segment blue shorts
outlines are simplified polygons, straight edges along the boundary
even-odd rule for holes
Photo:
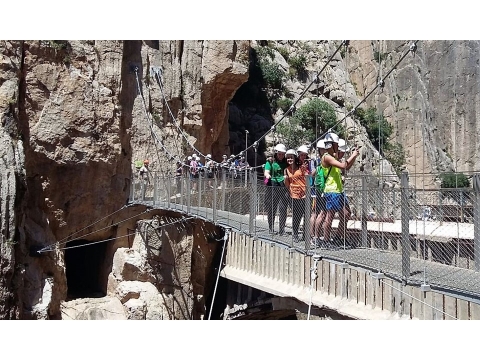
[[[348,206],[348,200],[344,193],[324,193],[324,194],[326,201],[326,210],[329,211],[339,211],[342,209],[346,206]]]

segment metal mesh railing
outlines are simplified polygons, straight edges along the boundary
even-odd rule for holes
[[[325,239],[325,218],[321,218],[321,211],[325,206],[324,197],[314,194],[311,179],[307,177],[305,188],[307,196],[303,199],[292,199],[286,187],[282,184],[265,185],[255,172],[248,173],[248,179],[219,172],[213,178],[201,177],[197,178],[175,177],[154,173],[149,180],[135,180],[132,185],[130,200],[134,202],[146,202],[155,206],[195,215],[222,226],[308,254],[315,254],[363,267],[378,273],[402,279],[411,283],[426,284],[480,296],[480,251],[478,202],[479,196],[478,186],[462,189],[416,190],[410,187],[407,173],[403,174],[401,179],[395,177],[349,176],[344,180],[345,200],[348,204],[348,212],[340,211],[334,214],[331,224],[331,235]]]

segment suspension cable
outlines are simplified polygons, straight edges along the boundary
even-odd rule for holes
[[[169,160],[176,160],[186,167],[191,168],[190,164],[188,164],[184,163],[183,159],[180,158],[170,153],[163,143],[158,137],[156,133],[154,132],[152,122],[153,124],[153,122],[148,115],[148,114],[144,98],[142,93],[141,92],[140,85],[138,77],[138,67],[135,67],[134,71],[135,73],[138,89],[139,92],[142,99],[142,102],[144,107],[144,111],[146,116],[149,121],[150,129],[151,129],[151,133],[153,137],[159,144],[164,152],[169,156]],[[158,157],[158,152],[157,155]]]
[[[37,251],[40,253],[44,252],[51,249],[54,245],[62,245],[69,242],[84,238],[90,235],[98,232],[105,229],[110,228],[124,222],[132,219],[136,217],[151,211],[151,209],[148,209],[138,214],[131,217],[118,222],[91,232],[77,237],[76,238],[67,240],[54,242],[54,243],[47,246]]]
[[[182,128],[178,125],[177,120],[173,114],[173,113],[170,107],[166,98],[164,89],[163,84],[161,78],[161,69],[152,67],[152,71],[154,74],[160,89],[160,91],[162,95],[163,100],[174,125],[179,133],[185,141],[194,151],[200,155],[205,158],[206,156],[192,144],[190,142],[188,138]]]
[[[387,73],[370,91],[352,110],[347,113],[344,117],[347,117],[353,114],[359,106],[363,104],[370,96],[379,86],[383,86],[384,81],[410,52],[414,52],[416,48],[416,43],[420,40],[415,40],[409,47],[408,49],[401,57],[398,61]],[[333,125],[329,130],[324,133],[318,138],[311,143],[310,142],[310,146],[315,143],[322,138],[334,128],[340,124],[344,119],[343,117]]]
[[[259,138],[255,142],[259,142],[265,138],[270,132],[274,131],[276,126],[286,118],[286,116],[292,112],[297,104],[304,96],[313,84],[315,82],[319,79],[320,74],[322,74],[325,69],[335,56],[340,50],[344,43],[342,40],[342,43],[338,46],[334,52],[328,59],[316,76],[302,92],[298,98],[289,108],[282,116],[275,125],[274,125]],[[254,146],[254,143],[239,153],[247,151]]]
[[[404,295],[413,299],[441,313],[456,320],[458,320],[459,319],[443,311],[443,309],[441,310],[413,296],[412,295],[405,292],[388,283],[381,279],[380,280],[381,282],[386,285],[398,291]]]
[[[224,253],[229,234],[231,229],[225,228],[225,234],[223,240],[223,244],[221,257],[218,269],[216,281],[213,295],[209,313],[208,319],[210,321],[213,308],[216,292],[220,275],[222,268]]]
[[[92,242],[87,243],[85,244],[77,245],[69,247],[65,247],[57,250],[66,250],[83,247],[93,245],[100,243],[106,242],[122,238],[131,236],[131,234],[125,234],[127,235],[123,235],[116,237],[110,238],[103,240]],[[158,228],[162,228],[177,223],[186,221],[194,218],[195,217],[191,217],[189,218],[183,219],[173,222],[165,224],[158,226]],[[56,249],[49,249],[42,251],[38,251],[40,252],[44,252],[53,251]]]

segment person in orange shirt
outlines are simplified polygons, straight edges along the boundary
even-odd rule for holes
[[[288,165],[284,172],[285,180],[284,178],[285,185],[289,191],[291,199],[292,211],[292,220],[293,242],[300,242],[299,233],[299,227],[301,220],[305,213],[306,189],[306,176],[309,175],[308,164],[305,162],[300,163],[297,157],[297,152],[293,149],[289,149],[286,153],[287,165]]]

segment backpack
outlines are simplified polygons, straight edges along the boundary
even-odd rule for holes
[[[319,165],[316,170],[315,181],[314,181],[316,189],[319,194],[324,192],[326,181],[330,173],[331,169],[331,166],[326,176],[324,175],[324,171],[321,165]]]
[[[196,161],[192,161],[190,164],[191,168],[191,172],[194,176],[195,175],[198,173],[198,163]]]

